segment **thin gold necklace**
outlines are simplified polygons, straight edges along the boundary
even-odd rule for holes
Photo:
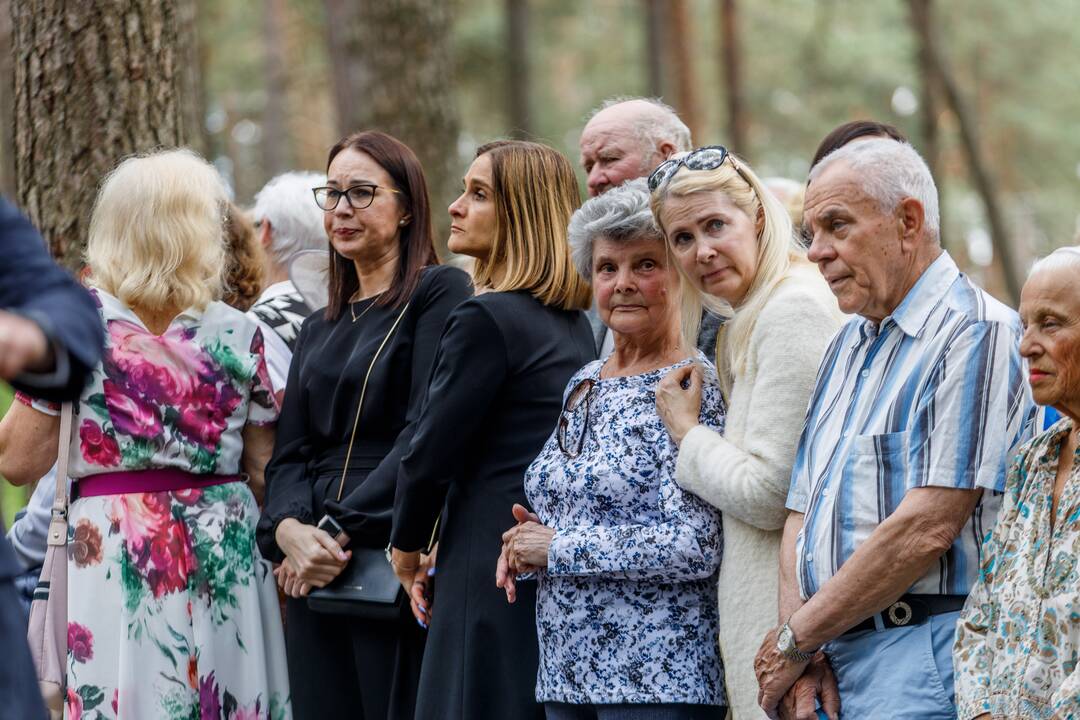
[[[355,301],[350,301],[350,312],[353,324],[361,318],[376,304],[376,299],[384,293],[380,292],[370,298],[371,302],[359,315],[356,314],[355,309]]]

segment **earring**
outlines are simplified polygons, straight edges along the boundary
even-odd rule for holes
[[[406,219],[405,220],[404,218],[399,221],[399,226],[404,226],[407,224]]]

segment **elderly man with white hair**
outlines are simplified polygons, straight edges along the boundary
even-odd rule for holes
[[[590,116],[579,140],[582,166],[587,176],[587,189],[590,197],[595,197],[630,180],[647,177],[656,166],[676,153],[688,152],[692,147],[691,133],[672,107],[655,98],[615,97],[604,101]],[[696,346],[711,360],[715,360],[717,335],[721,320],[715,314],[704,311]],[[597,311],[588,312],[600,356],[604,357],[613,350],[613,334],[600,322]]]
[[[807,257],[816,263],[845,312],[857,315],[836,335],[822,362],[793,469],[780,561],[779,626],[767,635],[755,660],[762,708],[775,718],[784,695],[799,681],[783,709],[798,718],[815,717],[814,690],[823,663],[830,662],[837,678],[842,718],[954,718],[952,645],[958,614],[979,573],[981,541],[993,526],[1011,450],[1028,438],[1033,410],[1019,355],[1021,324],[1017,314],[971,283],[939,244],[937,190],[926,164],[911,146],[888,138],[851,143],[833,152],[811,171],[804,214],[812,240]]]
[[[275,392],[284,388],[297,336],[304,319],[312,312],[289,277],[289,265],[297,254],[306,250],[327,250],[328,243],[323,224],[323,212],[314,201],[311,189],[325,185],[325,175],[312,172],[289,172],[274,177],[256,195],[252,215],[258,229],[259,242],[265,250],[267,287],[247,314],[262,325],[269,372]]]
[[[1076,660],[1080,650],[1080,584],[1075,573],[1080,557],[1080,352],[1080,247],[1064,247],[1035,264],[1021,294],[1020,313],[1025,329],[1020,347],[1035,401],[1041,406],[1053,406],[1063,418],[1020,450],[1008,476],[1002,510],[992,536],[983,546],[982,573],[966,603],[957,628],[954,656],[959,720],[1002,718],[1080,718],[1080,677]]]

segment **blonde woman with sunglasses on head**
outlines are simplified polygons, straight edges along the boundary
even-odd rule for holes
[[[727,690],[735,720],[765,717],[758,705],[753,660],[763,635],[778,623],[777,578],[781,533],[787,514],[785,502],[797,444],[820,359],[843,318],[828,287],[795,241],[789,214],[746,164],[714,145],[662,163],[649,178],[653,211],[678,266],[692,288],[683,298],[683,313],[689,326],[699,317],[702,302],[728,316],[718,338],[717,361],[719,381],[729,405],[725,429],[720,433],[699,423],[701,377],[689,367],[677,370],[662,381],[657,392],[657,409],[680,448],[676,476],[679,484],[722,511],[725,548],[719,583],[720,644],[726,671]]]

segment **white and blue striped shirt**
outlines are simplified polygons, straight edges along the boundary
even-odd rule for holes
[[[975,286],[944,251],[927,269],[894,312],[879,325],[863,318],[854,318],[839,331],[823,359],[798,449],[786,506],[806,515],[796,545],[797,573],[803,598],[809,598],[829,580],[884,519],[894,512],[909,489],[927,486],[1002,491],[1010,450],[1030,436],[1034,408],[1018,350],[1022,331],[1018,314]],[[924,594],[967,594],[978,576],[980,542],[991,529],[1001,500],[997,493],[986,493],[952,548],[908,592]]]

